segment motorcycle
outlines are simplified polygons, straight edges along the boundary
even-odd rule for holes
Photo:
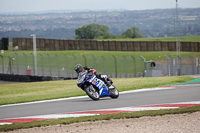
[[[105,83],[104,81],[98,78],[97,78],[95,74],[91,75],[87,75],[89,74],[86,72],[80,72],[78,78],[77,84],[82,86],[81,89],[86,92],[86,93],[92,100],[96,101],[100,99],[102,97],[110,96],[111,98],[115,99],[119,97],[119,93],[116,87],[110,83],[112,85],[112,89],[109,89],[109,88]],[[104,75],[104,78],[107,79],[107,75]],[[110,82],[109,80],[108,82]]]

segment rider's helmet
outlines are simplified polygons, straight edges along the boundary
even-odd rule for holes
[[[82,72],[83,70],[83,68],[80,64],[76,64],[78,65],[75,65],[74,70],[78,73]]]

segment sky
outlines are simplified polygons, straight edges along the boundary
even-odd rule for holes
[[[137,10],[154,9],[158,9],[175,8],[176,6],[176,0],[0,0],[0,13],[9,13],[30,12],[46,11],[59,10],[86,10],[84,9],[91,10],[117,10],[121,9],[132,10]],[[200,0],[178,0],[178,4],[179,8],[195,8],[200,7]]]

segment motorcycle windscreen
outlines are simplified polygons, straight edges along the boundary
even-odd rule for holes
[[[78,84],[79,84],[83,83],[87,74],[87,72],[80,72],[78,75],[77,85]]]

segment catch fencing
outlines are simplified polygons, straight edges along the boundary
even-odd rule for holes
[[[168,76],[173,76],[190,75],[196,75],[200,74],[200,59],[197,57],[187,57],[183,58],[179,57],[166,56],[167,60],[167,62],[163,64],[162,63],[158,64],[156,69],[159,69]]]
[[[31,52],[30,54],[24,53],[20,54],[15,52],[15,53],[7,57],[0,56],[0,73],[8,74],[21,75],[45,76],[57,77],[72,78],[76,78],[77,76],[76,72],[74,70],[74,66],[77,64],[81,64],[81,65],[90,67],[96,69],[98,73],[105,74],[106,74],[110,77],[120,78],[137,77],[141,77],[144,75],[143,70],[144,70],[143,59],[139,57],[129,56],[109,56],[81,55],[74,56],[76,55],[59,55],[41,54],[37,54],[36,61],[34,61],[34,56]],[[35,65],[36,63],[37,61],[37,65]]]
[[[13,54],[8,56],[4,56],[0,55],[0,74],[21,75],[44,76],[56,77],[69,78],[76,78],[77,76],[74,70],[74,65],[79,64],[96,69],[98,73],[105,74],[112,78],[121,78],[144,77],[154,77],[169,76],[192,75],[200,74],[200,62],[198,57],[188,57],[186,58],[182,57],[178,57],[166,56],[165,60],[153,62],[154,61],[146,61],[145,57],[139,56],[120,56],[114,55],[110,56],[90,55],[64,55],[38,54],[36,58],[32,53],[21,53],[13,52]]]

